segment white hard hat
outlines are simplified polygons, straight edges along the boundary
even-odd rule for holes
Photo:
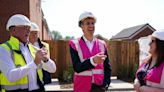
[[[153,32],[152,35],[154,37],[160,40],[164,41],[164,29],[160,30],[158,30]]]
[[[39,27],[36,23],[32,22],[31,23],[31,31],[39,31]]]
[[[96,21],[96,17],[90,12],[84,12],[80,15],[79,19],[79,22],[85,19],[86,18],[90,17],[94,19],[95,19],[95,23]]]
[[[21,14],[17,14],[12,16],[11,16],[8,21],[6,26],[6,30],[9,30],[9,27],[14,26],[20,26],[21,25],[26,26],[30,26],[31,28],[31,23],[29,19],[25,16]]]

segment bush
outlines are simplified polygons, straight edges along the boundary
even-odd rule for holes
[[[69,66],[68,69],[68,70],[63,71],[63,75],[61,80],[59,80],[63,83],[72,83],[73,81],[73,75],[74,73],[73,66]]]

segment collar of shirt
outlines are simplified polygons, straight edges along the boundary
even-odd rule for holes
[[[87,40],[87,39],[83,34],[83,37],[84,41],[90,43],[94,43],[95,39],[94,37],[92,41]]]
[[[36,40],[36,43],[35,41],[33,45],[39,48],[40,48],[39,44]]]
[[[85,36],[83,36],[83,38],[86,44],[90,51],[91,53],[95,40],[95,39],[94,37],[92,41],[87,40]]]
[[[22,47],[27,47],[28,43],[24,44],[21,42],[19,44],[20,49]]]
[[[27,64],[28,63],[30,63],[28,62],[33,60],[33,59],[31,55],[30,51],[28,47],[28,43],[24,44],[20,42],[19,46],[23,56],[24,56],[24,58]]]

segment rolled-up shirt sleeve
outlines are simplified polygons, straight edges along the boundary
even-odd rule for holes
[[[45,62],[42,62],[42,66],[44,70],[48,71],[50,73],[55,73],[56,69],[56,65],[54,61],[51,59],[49,59],[48,62],[44,63]]]

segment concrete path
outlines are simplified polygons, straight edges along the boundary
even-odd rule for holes
[[[46,92],[73,92],[73,88],[67,89],[62,89],[60,88],[61,84],[60,86],[59,83],[58,79],[52,79],[52,83],[45,85],[45,88]]]
[[[111,83],[109,88],[107,89],[110,90],[106,92],[135,92],[133,86],[133,84],[127,82],[117,79],[117,77],[112,77],[111,79]]]
[[[110,87],[109,87],[107,92],[135,92],[133,88],[133,84],[126,82],[125,82],[121,80],[117,79],[117,77],[112,77],[111,79],[111,83]],[[73,92],[73,88],[61,89],[61,86],[60,88],[61,85],[59,85],[58,79],[52,79],[52,83],[47,85],[45,85],[45,88],[47,92]]]

